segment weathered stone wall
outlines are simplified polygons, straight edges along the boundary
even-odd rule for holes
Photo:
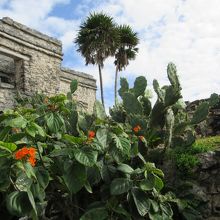
[[[197,184],[198,188],[198,192],[199,192],[204,203],[204,207],[201,211],[203,215],[204,219],[211,220],[215,220],[220,219],[220,149],[218,150],[205,153],[204,153],[199,156],[200,164],[194,171],[195,175],[195,180]]]
[[[182,175],[171,161],[165,161],[162,167],[161,167],[165,174],[166,187],[176,190],[176,195],[180,198],[187,199],[192,202],[195,206],[196,210],[200,212],[201,216],[199,220],[220,220],[220,147],[218,149],[198,155],[199,165],[193,169],[191,175]]]
[[[93,78],[93,77],[81,72],[78,72],[70,69],[64,68],[61,69],[60,82],[60,92],[62,92],[67,93],[69,90],[69,85],[71,81],[71,80],[76,79],[78,82],[78,88],[76,92],[75,91],[75,96],[76,98],[82,106],[83,108],[88,109],[89,112],[92,112],[94,103],[96,98],[95,94],[96,92],[96,82]]]
[[[209,136],[220,135],[220,100],[214,107],[210,108],[208,116],[206,121],[201,122],[199,125],[197,125],[195,129],[198,135],[205,136]],[[200,100],[196,100],[187,104],[187,110],[189,114],[189,115],[193,115],[196,109],[202,102],[209,101],[209,99],[202,99]]]
[[[10,84],[13,88],[8,89],[4,87],[2,83],[0,83],[0,93],[2,98],[0,100],[0,110],[7,107],[11,107],[13,102],[9,102],[7,92],[10,94],[18,90],[26,95],[30,95],[38,91],[50,95],[60,92],[64,92],[66,93],[69,88],[69,84],[73,78],[79,80],[79,89],[76,94],[76,99],[84,104],[84,105],[90,112],[94,103],[96,92],[96,82],[91,75],[83,73],[79,73],[72,70],[63,69],[61,68],[62,54],[62,43],[56,39],[52,38],[16,22],[9,18],[3,18],[0,22],[0,66],[2,62],[2,70],[6,65],[6,61],[5,57],[8,57],[14,61],[14,77]],[[4,72],[9,75],[10,73],[6,72],[11,68],[7,68]]]

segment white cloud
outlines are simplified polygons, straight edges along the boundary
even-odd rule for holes
[[[67,4],[71,1],[69,0],[12,0],[6,1],[0,0],[0,6],[7,6],[6,8],[0,7],[0,17],[10,17],[16,21],[38,30],[42,32],[51,36],[59,38],[63,42],[63,46],[64,50],[65,50],[73,44],[73,39],[76,32],[77,26],[78,28],[80,22],[77,20],[67,20],[67,19],[49,15],[53,8],[58,4]],[[72,32],[72,40],[70,40],[71,36]]]
[[[133,29],[139,33],[140,40],[139,53],[135,61],[131,61],[130,64],[125,72],[120,73],[121,76],[131,76],[146,75],[149,85],[155,77],[162,84],[167,83],[166,70],[167,63],[171,61],[176,64],[182,85],[184,98],[187,100],[191,100],[208,97],[213,92],[220,93],[220,78],[218,77],[220,69],[220,27],[219,23],[220,19],[220,0],[165,0],[102,0],[95,1],[89,0],[82,0],[75,9],[77,16],[81,16],[82,20],[67,19],[49,15],[54,6],[58,4],[66,4],[71,1],[65,0],[12,0],[10,1],[0,0],[0,16],[8,16],[31,27],[36,28],[52,35],[58,36],[64,44],[64,51],[73,51],[73,40],[80,23],[87,16],[90,11],[103,11],[114,17],[118,23],[125,23],[131,25]],[[112,59],[108,59],[103,70],[104,85],[108,94],[106,93],[107,100],[113,100],[112,93],[109,93],[111,87],[113,91],[115,69],[113,64]],[[82,66],[72,64],[79,70],[92,74],[99,80],[97,66]],[[7,5],[7,9],[2,9],[2,5]],[[79,60],[83,60],[83,58],[79,56]]]
[[[139,0],[138,2],[134,0],[110,0],[99,6],[97,10],[103,10],[108,13],[108,8],[115,8],[112,6],[117,5],[116,10],[111,10],[111,14],[117,21],[130,24],[139,34],[141,41],[139,46],[140,50],[136,60],[131,62],[127,69],[125,75],[130,74],[136,75],[145,74],[149,82],[156,77],[162,84],[167,83],[166,74],[166,67],[168,62],[173,61],[177,66],[183,89],[184,99],[191,100],[208,97],[213,92],[219,93],[220,87],[220,81],[219,74],[220,64],[219,60],[220,56],[220,28],[219,24],[220,16],[220,0],[209,1],[203,0],[190,0],[186,1],[178,0],[167,0],[166,2],[162,0]]]

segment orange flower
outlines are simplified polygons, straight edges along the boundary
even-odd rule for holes
[[[27,147],[23,147],[22,149],[18,150],[15,154],[15,158],[18,160],[22,159],[29,154],[29,151]]]
[[[93,131],[88,131],[88,139],[93,139],[95,136],[95,132]]]
[[[31,165],[34,166],[35,166],[36,162],[36,159],[34,157],[30,157],[28,160]]]
[[[142,128],[138,125],[134,127],[133,130],[135,133],[138,133],[141,129]]]
[[[29,150],[29,154],[31,157],[35,157],[36,151],[36,149],[32,147],[30,147]]]
[[[32,147],[28,148],[26,147],[24,147],[20,149],[15,153],[15,159],[18,160],[26,159],[32,166],[35,166],[36,161],[35,157],[36,151],[36,149]]]

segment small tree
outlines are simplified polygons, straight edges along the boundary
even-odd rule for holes
[[[137,33],[133,31],[131,27],[128,25],[121,25],[117,28],[120,38],[120,42],[115,54],[115,60],[114,64],[116,65],[115,80],[115,105],[117,105],[117,89],[118,73],[120,70],[121,72],[124,67],[124,70],[129,63],[129,60],[134,60],[138,51],[138,48],[136,47],[139,42],[139,40],[137,36]]]
[[[81,26],[75,41],[78,47],[77,51],[81,53],[81,54],[85,59],[86,65],[90,64],[94,64],[98,65],[100,82],[101,100],[104,107],[104,94],[103,90],[102,71],[101,71],[104,66],[104,62],[107,57],[115,55],[116,48],[118,47],[119,37],[116,27],[116,25],[113,21],[113,18],[105,14],[101,13],[93,13],[88,16],[86,20]]]

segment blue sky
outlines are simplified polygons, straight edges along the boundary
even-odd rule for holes
[[[63,49],[64,55],[63,66],[68,67],[91,74],[97,79],[97,84],[99,87],[98,74],[98,70],[96,66],[85,66],[83,58],[76,52],[76,48],[73,42],[80,24],[90,12],[98,11],[102,11],[114,17],[115,21],[120,24],[128,24],[138,33],[140,40],[139,53],[135,61],[132,61],[126,70],[120,73],[121,76],[128,77],[130,84],[132,84],[136,76],[143,75],[148,79],[148,84],[150,89],[154,78],[158,79],[161,85],[167,84],[166,69],[167,64],[171,61],[176,64],[183,89],[183,95],[185,100],[193,100],[207,97],[213,92],[220,93],[220,79],[219,75],[220,67],[220,0],[214,0],[136,0],[49,0],[0,0],[0,18],[7,16],[28,26],[61,40],[63,44]],[[105,92],[105,99],[108,109],[113,103],[114,74],[115,70],[112,57],[105,62],[103,73]],[[99,89],[97,92],[97,98],[99,98]]]

